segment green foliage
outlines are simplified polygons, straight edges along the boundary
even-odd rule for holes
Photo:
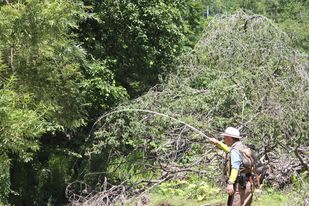
[[[46,123],[42,117],[42,116],[49,110],[41,105],[34,106],[33,96],[25,93],[23,95],[12,90],[11,86],[16,80],[12,79],[4,83],[0,92],[0,128],[1,132],[0,137],[1,166],[0,168],[1,172],[0,181],[0,199],[3,203],[7,203],[7,198],[12,189],[10,189],[11,183],[10,179],[11,157],[13,153],[19,159],[25,162],[28,162],[32,160],[35,152],[39,150],[38,138],[46,129]]]
[[[127,93],[125,89],[116,85],[114,78],[114,74],[106,68],[106,65],[102,62],[93,62],[93,63],[84,68],[83,72],[86,79],[82,81],[80,85],[81,89],[83,92],[83,96],[85,96],[86,100],[90,105],[88,106],[89,110],[88,114],[93,118],[97,117],[103,111],[109,109],[110,106],[113,106],[127,99]]]
[[[1,163],[0,166],[0,200],[0,205],[2,205],[1,203],[5,203],[7,202],[7,198],[10,191],[10,175],[9,171],[10,165],[10,159],[6,156],[8,155],[1,155],[0,158]]]
[[[299,174],[297,174],[297,173],[292,176],[291,180],[293,184],[293,188],[296,190],[302,191],[304,187],[305,188],[308,187],[309,180],[308,171],[304,171],[306,172],[303,172]]]
[[[19,94],[10,89],[10,84],[15,80],[11,80],[10,82],[6,84],[0,92],[0,108],[1,116],[0,120],[1,136],[1,143],[0,150],[4,152],[11,152],[17,154],[25,161],[29,161],[31,158],[31,153],[38,150],[37,137],[42,134],[45,130],[45,122],[41,116],[46,110],[46,108],[38,106],[33,108],[33,96],[26,94]]]
[[[158,205],[176,205],[174,206],[189,205],[195,206],[202,205],[206,205],[210,204],[215,205],[225,202],[226,197],[220,189],[212,184],[204,181],[205,179],[198,177],[192,176],[185,180],[172,180],[161,184],[157,187],[147,192],[147,195],[150,199],[149,205],[153,206]],[[134,198],[131,203],[127,205],[134,205]]]
[[[4,180],[15,180],[11,186],[16,192],[18,199],[32,205],[36,202],[43,204],[49,200],[53,202],[64,199],[63,194],[66,176],[73,163],[63,164],[63,168],[58,168],[64,161],[56,161],[57,158],[64,159],[58,152],[62,153],[73,148],[68,156],[74,158],[82,146],[84,135],[77,135],[73,143],[69,141],[76,130],[87,123],[88,119],[94,118],[109,107],[126,99],[126,92],[122,87],[116,86],[113,73],[106,69],[105,63],[94,60],[86,60],[87,54],[80,46],[71,30],[78,28],[80,21],[89,17],[81,1],[47,0],[42,1],[36,0],[29,0],[25,1],[8,1],[0,4],[0,96],[0,131],[0,153],[9,156],[8,161],[12,161],[14,165],[3,164],[3,170],[8,171],[10,167],[14,168],[20,166],[24,168],[17,172],[11,171],[9,178],[1,180],[1,195],[7,197],[10,184],[3,183]],[[32,178],[24,182],[30,172],[37,174],[38,179]],[[39,148],[42,153],[51,152],[48,156],[40,157]],[[29,193],[35,187],[39,189],[35,192],[38,196]],[[55,160],[55,164],[47,163],[49,157]],[[35,166],[32,170],[29,165]]]
[[[270,1],[268,0],[254,1],[242,0],[224,1],[218,0],[214,1],[210,1],[206,0],[208,1],[204,1],[204,5],[208,8],[208,12],[211,17],[217,14],[228,13],[232,13],[240,9],[247,11],[251,11],[257,14],[260,14],[268,17],[278,23],[285,32],[289,35],[292,40],[294,45],[300,49],[303,49],[308,55],[309,49],[309,35],[307,31],[309,23],[308,2],[306,1],[275,0]]]
[[[203,181],[203,179],[199,178],[199,181],[195,180],[196,181],[188,180],[177,180],[163,183],[159,186],[157,187],[155,191],[160,194],[162,195],[173,196],[179,196],[186,197],[189,199],[195,199],[199,201],[207,201],[218,200],[218,196],[222,191],[214,185],[212,185]]]
[[[36,156],[37,160],[26,163],[22,162],[15,159],[11,167],[11,175],[13,178],[11,181],[11,187],[10,202],[14,205],[26,204],[29,205],[47,205],[45,204],[55,205],[62,204],[65,198],[65,187],[70,181],[73,174],[72,167],[76,160],[76,157],[70,152],[60,148],[54,150],[50,144],[49,149],[40,150]]]
[[[80,96],[79,86],[82,76],[78,70],[83,57],[83,51],[73,43],[68,32],[69,28],[76,26],[77,19],[82,17],[83,13],[80,4],[66,1],[41,1],[31,0],[25,1],[11,2],[0,7],[0,75],[1,79],[0,118],[1,140],[0,153],[8,156],[8,160],[16,164],[20,161],[25,162],[33,161],[35,154],[39,149],[39,138],[43,133],[75,128],[81,125],[85,114],[83,109],[84,99]],[[14,187],[17,186],[1,180],[1,197],[6,198],[10,190],[9,186]],[[12,171],[10,175],[6,173],[5,180],[19,179]],[[17,165],[2,164],[3,172]],[[27,167],[21,177],[27,178],[26,174],[31,170]],[[25,184],[24,189],[30,187]]]
[[[45,115],[47,121],[54,124],[50,128],[54,127],[55,130],[62,126],[73,128],[80,126],[83,122],[84,113],[82,107],[84,101],[80,94],[78,87],[78,82],[80,82],[82,77],[78,70],[84,54],[82,49],[75,45],[73,41],[69,39],[68,28],[76,26],[77,19],[79,15],[83,15],[82,7],[78,4],[67,1],[40,1],[32,0],[25,2],[21,2],[10,5],[2,6],[0,18],[4,28],[1,32],[1,42],[0,47],[1,55],[8,68],[4,75],[9,76],[14,75],[16,78],[16,83],[13,88],[20,93],[29,93],[33,95],[37,104],[42,104],[52,108],[51,112]]]
[[[49,159],[47,163],[38,170],[38,183],[36,189],[36,200],[38,201],[38,205],[44,204],[44,203],[48,202],[54,205],[58,202],[62,200],[60,197],[64,198],[64,193],[65,193],[64,189],[67,184],[71,174],[70,167],[72,163],[69,161],[73,161],[67,155],[63,154],[52,154]]]
[[[34,111],[30,109],[22,109],[16,108],[14,104],[19,102],[14,101],[16,98],[16,94],[12,92],[5,92],[4,93],[2,89],[1,95],[6,98],[7,102],[0,102],[7,104],[5,106],[2,104],[1,111],[1,130],[5,131],[1,135],[1,151],[9,151],[14,153],[18,153],[22,159],[26,161],[30,160],[29,152],[38,150],[38,146],[36,142],[37,137],[44,131],[44,121],[41,120],[37,111]],[[25,106],[27,104],[23,101],[21,106]],[[27,96],[24,98],[28,98]]]
[[[82,23],[78,32],[80,40],[85,48],[96,58],[102,60],[106,60],[108,67],[115,75],[117,82],[124,86],[131,95],[135,96],[147,90],[159,81],[159,76],[163,76],[173,69],[174,62],[177,56],[195,44],[198,36],[202,29],[203,21],[201,2],[198,0],[182,1],[168,1],[144,0],[140,1],[124,0],[106,1],[103,3],[91,0],[86,0],[84,5],[91,6],[90,12],[94,15]]]

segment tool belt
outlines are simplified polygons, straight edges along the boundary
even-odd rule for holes
[[[253,177],[251,173],[240,173],[238,177],[236,179],[235,183],[238,183],[240,187],[240,188],[245,189],[246,187],[247,182],[251,182],[249,183],[253,184]]]

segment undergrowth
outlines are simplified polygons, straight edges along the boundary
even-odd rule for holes
[[[151,206],[207,206],[218,206],[225,205],[227,198],[224,187],[219,187],[215,184],[200,178],[195,177],[185,180],[177,180],[166,182],[151,190],[145,195],[147,197],[147,201],[146,205]],[[252,206],[264,206],[268,205],[275,206],[297,206],[302,205],[306,206],[309,205],[309,181],[308,176],[304,178],[296,180],[298,181],[293,180],[294,183],[282,189],[277,189],[269,185],[264,187],[260,190],[255,190],[253,200]],[[130,201],[127,205],[137,205],[138,199],[135,199]]]

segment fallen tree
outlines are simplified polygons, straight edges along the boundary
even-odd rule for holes
[[[241,12],[230,16],[218,16],[211,21],[203,37],[192,52],[180,60],[177,74],[172,74],[168,80],[157,86],[141,97],[118,107],[109,115],[104,115],[97,121],[89,138],[86,152],[87,162],[82,180],[68,186],[67,195],[73,205],[113,205],[117,202],[125,202],[129,197],[140,195],[142,202],[148,202],[144,192],[165,181],[173,179],[185,179],[189,174],[196,173],[211,181],[220,179],[221,173],[219,167],[223,155],[206,141],[208,136],[216,136],[228,126],[240,127],[245,142],[254,145],[259,159],[269,166],[267,173],[270,184],[281,187],[291,182],[292,176],[308,170],[309,93],[308,58],[293,48],[288,37],[270,20],[262,16],[248,14]],[[137,110],[145,110],[153,112],[137,112]]]

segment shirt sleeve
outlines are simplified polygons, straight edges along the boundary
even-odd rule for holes
[[[231,172],[229,179],[229,182],[234,183],[235,183],[236,180],[238,175],[238,170],[233,168],[232,167]]]
[[[239,170],[241,163],[242,163],[240,154],[239,153],[236,149],[232,149],[231,152],[231,168],[233,168]]]
[[[225,144],[222,142],[218,142],[217,147],[222,150],[226,153],[228,153],[230,151],[230,147],[229,147]]]

